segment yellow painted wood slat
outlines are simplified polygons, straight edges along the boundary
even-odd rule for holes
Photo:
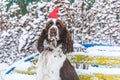
[[[87,74],[78,74],[79,78],[79,80],[120,80],[120,75],[110,74],[93,74],[87,75],[89,74],[85,75]],[[14,72],[18,73],[23,74],[33,75],[37,73],[31,71],[27,71],[15,70]]]
[[[117,75],[113,74],[115,75],[105,74],[97,74],[89,75],[85,75],[81,74],[80,76],[79,74],[79,79],[82,80],[120,80],[120,75]]]
[[[68,59],[73,63],[78,63],[91,64],[101,65],[114,66],[120,66],[120,58],[116,57],[108,57],[94,56],[94,57],[86,55],[76,54],[78,55],[72,55],[68,56]]]

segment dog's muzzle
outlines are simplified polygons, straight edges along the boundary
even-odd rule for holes
[[[57,35],[57,30],[55,28],[51,28],[50,31],[50,36],[52,37]]]

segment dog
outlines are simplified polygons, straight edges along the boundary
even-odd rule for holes
[[[79,79],[76,72],[74,68],[67,58],[66,55],[67,54],[73,51],[73,42],[71,36],[69,32],[64,25],[62,21],[63,20],[58,19],[48,20],[46,27],[43,30],[38,40],[37,48],[38,50],[41,54],[38,60],[37,67],[38,67],[37,72],[37,80],[79,80]]]

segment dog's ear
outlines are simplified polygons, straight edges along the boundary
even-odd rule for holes
[[[41,34],[38,40],[37,47],[38,51],[41,52],[43,51],[44,47],[43,42],[44,44],[44,40],[46,37],[46,30],[44,29]]]
[[[73,52],[73,42],[70,32],[65,28],[67,27],[64,27],[62,33],[62,49],[65,55],[66,54],[72,52]]]

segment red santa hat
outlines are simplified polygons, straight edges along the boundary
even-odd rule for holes
[[[49,18],[58,18],[58,7],[57,7],[49,14]]]

